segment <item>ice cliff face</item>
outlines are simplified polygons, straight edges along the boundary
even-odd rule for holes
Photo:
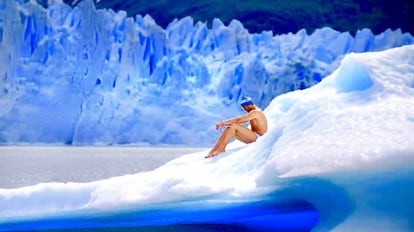
[[[200,22],[194,23],[192,18],[188,17],[171,22],[166,29],[160,28],[150,16],[128,18],[125,12],[114,13],[110,10],[96,10],[91,1],[83,1],[73,9],[60,1],[55,1],[46,9],[32,1],[25,3],[7,0],[0,4],[0,118],[0,143],[60,143],[81,145],[88,144],[128,144],[132,143],[209,145],[217,138],[213,126],[216,121],[241,113],[236,102],[246,94],[264,109],[275,96],[294,90],[307,88],[317,83],[337,68],[344,55],[351,52],[376,51],[413,43],[413,36],[390,30],[375,36],[367,29],[357,32],[356,37],[327,28],[320,29],[309,35],[304,29],[295,34],[273,35],[270,31],[251,35],[238,20],[225,25],[218,19],[214,20],[211,28]]]

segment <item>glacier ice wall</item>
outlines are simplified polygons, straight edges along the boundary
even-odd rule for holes
[[[379,35],[373,35],[369,29],[363,29],[353,37],[347,32],[341,33],[328,28],[322,28],[309,35],[305,30],[283,35],[274,35],[269,31],[251,35],[236,19],[226,26],[219,19],[213,20],[211,29],[203,22],[194,23],[192,18],[188,17],[171,22],[166,29],[160,28],[151,17],[138,15],[134,18],[127,17],[125,11],[116,13],[111,10],[96,10],[92,2],[85,0],[72,9],[59,0],[52,1],[47,10],[34,1],[3,0],[0,4],[0,143],[60,143],[80,145],[91,144],[126,144],[135,143],[205,145],[210,144],[216,139],[213,125],[217,121],[240,113],[237,102],[242,96],[249,95],[260,106],[265,108],[275,96],[297,89],[304,89],[319,82],[336,68],[345,54],[355,52],[377,51],[413,43],[413,36],[398,30],[388,30]]]

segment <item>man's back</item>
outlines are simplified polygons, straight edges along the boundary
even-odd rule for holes
[[[267,132],[267,120],[262,110],[258,109],[256,109],[250,112],[253,113],[254,113],[254,117],[251,121],[250,119],[251,130],[255,132],[261,136]]]

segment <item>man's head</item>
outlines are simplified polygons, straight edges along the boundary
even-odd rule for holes
[[[247,97],[245,99],[244,97],[240,103],[244,110],[248,112],[256,108],[255,104],[252,102],[251,98]]]

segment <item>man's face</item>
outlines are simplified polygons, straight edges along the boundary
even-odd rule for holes
[[[247,112],[249,112],[251,110],[251,106],[253,105],[249,105],[241,107]]]

